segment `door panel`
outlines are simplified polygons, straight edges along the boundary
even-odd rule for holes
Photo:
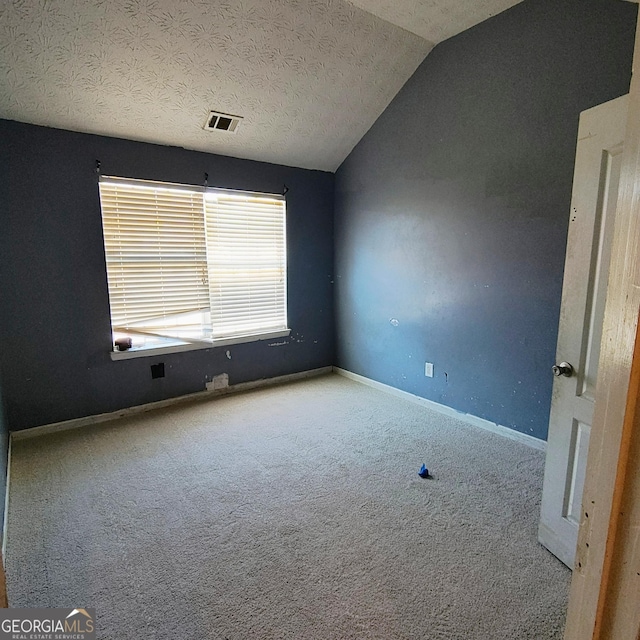
[[[587,315],[585,331],[587,342],[584,351],[585,361],[579,370],[582,386],[581,395],[593,402],[595,398],[595,390],[600,349],[606,292],[611,254],[611,243],[622,157],[623,146],[621,144],[603,153],[602,168],[603,196],[609,200],[600,204],[597,209],[596,232],[593,245],[595,254],[592,259],[593,271],[591,277],[593,284],[589,291],[590,295],[587,301]]]
[[[557,363],[568,362],[575,368],[572,375],[555,377],[553,388],[539,534],[539,541],[566,564],[573,567],[577,538],[597,378],[614,220],[625,130],[628,98],[624,96],[582,113],[580,119],[566,256],[557,350]]]
[[[587,457],[590,432],[591,428],[589,424],[574,420],[573,430],[574,432],[570,454],[570,463],[569,467],[571,474],[567,504],[564,510],[564,516],[576,525],[579,525],[581,511],[582,491],[584,484]]]

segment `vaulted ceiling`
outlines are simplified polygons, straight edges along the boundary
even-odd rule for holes
[[[5,0],[0,3],[0,117],[42,125],[177,146],[233,156],[314,169],[335,170],[379,116],[435,44],[521,1],[519,0],[257,0]],[[243,117],[236,132],[206,131],[202,128],[211,109]]]

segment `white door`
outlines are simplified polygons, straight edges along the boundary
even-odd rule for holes
[[[628,97],[624,96],[583,112],[580,117],[562,296],[554,382],[553,387],[539,533],[539,541],[569,567],[573,568],[581,510],[581,504],[594,402],[615,212],[626,123]]]

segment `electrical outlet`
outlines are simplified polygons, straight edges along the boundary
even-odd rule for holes
[[[432,378],[434,375],[434,367],[433,363],[426,362],[425,365],[425,376],[428,377]]]
[[[165,371],[164,362],[151,365],[151,377],[154,379],[161,378],[165,377]]]

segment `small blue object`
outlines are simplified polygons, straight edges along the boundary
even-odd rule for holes
[[[418,473],[419,476],[423,478],[428,478],[429,476],[429,471],[424,463],[422,465],[419,472]]]

